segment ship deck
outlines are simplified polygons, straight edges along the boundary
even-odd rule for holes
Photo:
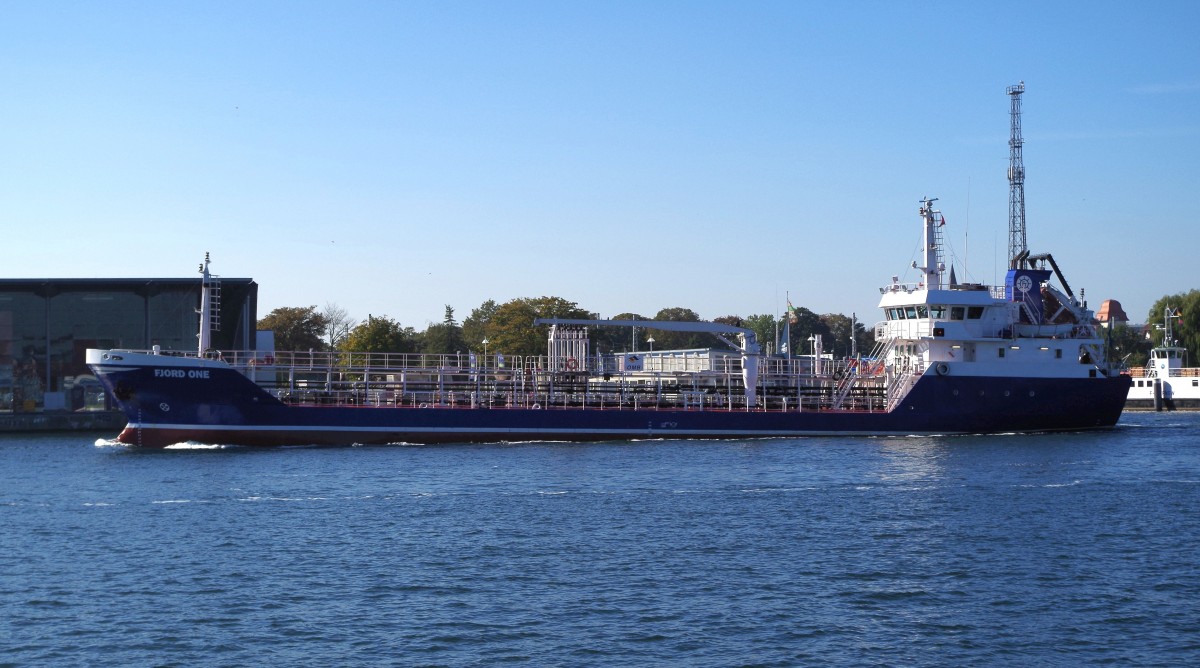
[[[620,369],[620,358],[596,357],[567,363],[543,356],[451,355],[315,352],[283,353],[223,352],[219,358],[285,404],[302,406],[543,408],[714,410],[746,410],[740,357],[696,353],[688,356],[644,357],[642,369]],[[815,367],[810,359],[765,358],[761,364],[757,383],[758,409],[783,411],[832,409],[865,412],[885,412],[887,407],[885,378],[880,368],[848,361],[825,360]]]

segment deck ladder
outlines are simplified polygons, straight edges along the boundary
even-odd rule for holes
[[[854,385],[861,376],[866,375],[862,373],[863,364],[861,359],[852,373],[848,369],[846,374],[839,382],[835,390],[832,403],[832,407],[836,409],[841,408],[845,399]],[[871,366],[882,365],[887,356],[895,346],[895,338],[887,338],[876,343],[868,359]]]
[[[209,290],[210,304],[210,331],[221,331],[221,310],[220,306],[221,302],[221,284],[219,276],[209,276],[205,282],[204,289]]]

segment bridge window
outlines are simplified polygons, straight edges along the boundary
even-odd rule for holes
[[[941,319],[945,317],[945,313],[946,307],[943,305],[931,305],[930,309],[932,317],[936,319]]]
[[[917,317],[916,308],[913,306],[908,306],[905,310],[907,319],[916,319]]]
[[[919,318],[927,318],[927,307],[924,305],[917,305],[917,314]]]
[[[967,313],[969,319],[981,319],[983,312],[983,307],[977,306],[973,306],[968,308],[968,315]]]
[[[959,306],[955,306],[950,308],[950,320],[964,320],[964,307]]]

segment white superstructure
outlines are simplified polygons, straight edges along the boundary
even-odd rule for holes
[[[929,198],[921,201],[920,214],[924,222],[923,264],[913,263],[924,279],[916,284],[901,284],[897,278],[881,289],[880,307],[887,318],[875,326],[877,346],[872,358],[881,360],[892,376],[910,382],[930,369],[938,375],[1002,377],[1084,378],[1113,373],[1104,353],[1103,342],[1093,323],[1092,313],[1065,288],[1051,284],[1052,271],[1032,266],[1034,261],[1054,262],[1048,255],[1030,259],[1031,267],[1010,270],[1006,287],[992,287],[975,284],[949,284],[944,258],[942,235],[945,220]]]

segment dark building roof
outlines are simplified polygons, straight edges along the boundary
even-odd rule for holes
[[[103,291],[108,290],[152,293],[157,289],[167,288],[194,287],[198,292],[202,279],[196,278],[14,278],[0,279],[0,291],[17,292],[32,292],[41,295],[72,291]],[[221,285],[237,285],[241,286],[255,284],[252,278],[227,278],[221,277]]]
[[[87,299],[90,293],[126,294],[135,296],[148,302],[163,297],[176,300],[185,306],[174,308],[172,317],[195,321],[194,308],[199,306],[202,283],[200,276],[189,278],[17,278],[0,279],[0,294],[7,299],[25,294],[36,300],[46,300],[47,305],[59,299]],[[224,326],[214,334],[214,347],[224,349],[252,349],[255,344],[258,285],[252,278],[220,278],[222,298],[219,313]],[[147,325],[142,331],[141,339],[123,345],[149,348],[154,338]],[[139,310],[134,317],[143,317],[144,311]],[[150,320],[143,318],[144,324]]]

